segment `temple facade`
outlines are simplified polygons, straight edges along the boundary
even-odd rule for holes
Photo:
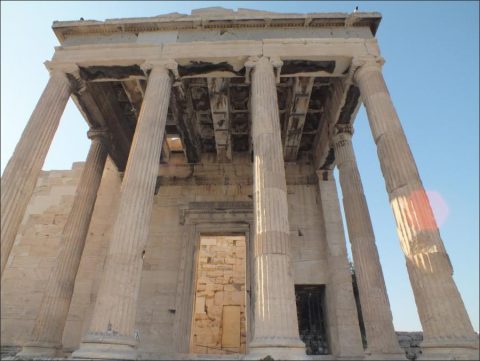
[[[212,8],[192,11],[191,15],[171,14],[146,18],[54,22],[53,29],[60,43],[47,65],[51,77],[1,178],[1,207],[2,347],[21,347],[18,357],[70,357],[76,359],[179,359],[206,357],[216,359],[407,359],[396,335],[371,221],[352,145],[354,119],[361,103],[365,105],[423,330],[422,359],[478,359],[478,339],[452,276],[452,268],[403,130],[382,74],[383,61],[375,35],[382,16],[376,12],[291,14]],[[42,166],[68,99],[72,98],[89,126],[90,149],[86,160],[65,171],[42,171]],[[344,209],[356,280],[353,283],[341,213]],[[337,166],[343,199],[339,200],[333,170]]]

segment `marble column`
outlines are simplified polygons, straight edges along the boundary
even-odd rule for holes
[[[253,339],[249,346],[252,354],[266,352],[275,358],[279,357],[274,349],[280,348],[285,352],[281,355],[288,358],[293,357],[295,352],[305,355],[304,346],[299,337],[293,275],[289,249],[290,243],[286,181],[281,140],[280,125],[274,69],[271,61],[266,56],[246,63],[251,69],[252,138],[254,154],[254,207],[255,227],[254,252],[255,283],[254,330]]]
[[[71,355],[75,358],[127,359],[135,359],[137,355],[136,349],[137,341],[134,335],[135,317],[143,263],[142,251],[145,247],[148,235],[156,179],[158,175],[160,158],[172,83],[166,64],[154,64],[151,69],[147,87],[136,127],[122,184],[118,212],[114,225],[105,264],[93,313],[87,334],[83,338],[79,349]]]
[[[61,350],[63,332],[68,313],[73,292],[77,273],[84,247],[87,234],[106,160],[108,153],[107,148],[108,136],[105,130],[90,130],[87,135],[92,141],[79,183],[77,187],[72,207],[63,229],[61,247],[53,270],[50,276],[30,340],[17,356],[22,357],[55,357]]]
[[[405,255],[407,268],[424,334],[423,349],[423,357],[444,357],[478,358],[478,337],[474,331],[463,302],[452,276],[453,270],[438,229],[428,198],[421,181],[417,167],[384,80],[381,69],[383,60],[372,58],[354,59],[354,65],[358,67],[353,77],[360,89],[362,99],[366,108],[373,137],[377,147],[377,151],[391,206],[393,210],[402,249]]]
[[[339,172],[339,178],[342,190],[344,210],[347,224],[359,295],[366,336],[368,345],[367,352],[374,359],[390,357],[394,359],[406,358],[401,349],[394,329],[392,315],[387,293],[368,208],[361,181],[352,144],[353,128],[348,125],[337,127],[338,131],[334,138],[335,159]]]
[[[37,180],[66,105],[73,89],[65,73],[56,69],[51,71],[50,78],[47,85],[40,98],[18,143],[12,156],[7,164],[1,180],[1,273],[3,273],[20,224],[36,184]]]
[[[358,317],[353,290],[352,276],[348,259],[341,212],[335,179],[332,170],[318,170],[317,174],[319,183],[319,195],[324,223],[327,248],[328,278],[326,289],[327,312],[329,333],[329,346],[332,354],[338,358],[362,359],[364,355]]]

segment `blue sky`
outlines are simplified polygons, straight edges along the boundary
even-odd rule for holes
[[[283,12],[350,12],[358,5],[360,11],[380,11],[383,16],[377,35],[383,56],[386,60],[384,75],[417,163],[425,188],[433,194],[432,204],[440,225],[440,230],[454,268],[454,276],[475,329],[479,329],[479,73],[479,2],[473,2],[193,2],[1,2],[1,166],[2,172],[48,79],[48,73],[42,63],[53,55],[54,47],[59,44],[51,29],[53,20],[76,20],[80,18],[102,20],[109,18],[153,16],[171,12],[190,13],[191,9],[212,6],[222,6],[230,8],[247,8]],[[421,330],[402,252],[396,233],[394,221],[365,111],[362,106],[355,123],[354,145],[374,228],[391,304],[396,330]],[[73,161],[84,161],[90,144],[86,137],[87,125],[71,100],[63,116],[43,169],[69,169]]]

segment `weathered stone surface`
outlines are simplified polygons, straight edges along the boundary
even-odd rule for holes
[[[424,189],[411,151],[384,81],[381,69],[381,59],[369,58],[358,61],[359,68],[354,75],[360,90],[367,112],[372,134],[376,144],[381,167],[390,201],[397,225],[397,230],[401,246],[406,258],[407,267],[423,331],[423,357],[457,357],[474,359],[478,357],[479,340],[474,331],[462,300],[452,276],[453,270],[438,229],[428,198]],[[448,338],[448,348],[443,347]]]
[[[351,141],[353,130],[350,126],[340,126],[337,134],[334,138],[335,155],[340,177],[340,182],[342,189],[344,209],[348,230],[360,298],[361,310],[366,333],[368,353],[374,358],[383,355],[390,357],[398,357],[403,356],[399,347],[393,324],[392,316],[378,253],[375,243],[375,239],[367,205]]]
[[[395,332],[400,346],[403,350],[408,360],[414,360],[418,359],[421,355],[421,343],[423,339],[423,332]]]
[[[49,148],[72,90],[71,86],[65,74],[59,71],[53,71],[47,85],[19,141],[11,158],[6,166],[1,179],[1,266],[0,271],[2,276],[20,224],[33,191]]]
[[[153,68],[151,73],[129,157],[129,161],[122,184],[120,204],[108,252],[96,302],[88,333],[83,339],[80,349],[74,353],[75,357],[98,358],[116,357],[134,359],[136,355],[133,348],[137,343],[134,334],[136,302],[140,286],[141,269],[143,261],[143,251],[147,241],[156,176],[158,169],[171,85],[171,79],[167,69],[161,65]],[[162,99],[159,104],[157,99]]]
[[[201,238],[196,271],[197,279],[195,290],[195,318],[192,331],[192,345],[191,352],[199,354],[217,354],[246,353],[246,335],[240,336],[240,330],[245,328],[246,323],[245,310],[245,302],[246,294],[245,290],[240,291],[246,282],[246,252],[244,236],[209,236]],[[234,263],[239,262],[239,268],[235,274],[239,283],[233,285],[229,282],[233,277],[233,272],[223,269],[226,258]],[[225,320],[225,307],[238,307],[238,320],[231,318],[229,313]],[[238,329],[238,345],[233,342],[234,334],[226,330],[225,327],[232,328],[232,332]],[[232,277],[217,277],[218,274],[226,275],[228,272]]]
[[[333,171],[318,171],[319,194],[324,224],[324,229],[326,240],[328,271],[328,281],[326,287],[327,306],[329,310],[327,317],[330,324],[329,330],[332,353],[335,357],[358,358],[363,356],[363,350],[353,291],[350,271],[347,256],[346,245],[340,208]]]
[[[57,352],[61,350],[62,337],[67,316],[70,305],[75,283],[75,279],[82,254],[96,198],[107,156],[107,134],[91,132],[92,142],[82,174],[76,190],[72,206],[61,235],[61,248],[56,260],[53,270],[49,278],[40,309],[31,337],[19,356],[24,357],[37,357],[56,356]]]
[[[297,348],[304,353],[304,346],[299,337],[295,305],[294,282],[291,268],[287,194],[280,129],[275,82],[274,68],[269,58],[262,57],[254,62],[252,72],[252,137],[254,153],[254,211],[255,219],[254,262],[255,288],[254,337],[250,344],[251,349],[258,348],[261,354],[263,349],[273,347]]]

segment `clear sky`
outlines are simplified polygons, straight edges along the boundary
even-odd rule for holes
[[[432,204],[439,223],[441,233],[454,268],[454,276],[475,329],[479,329],[479,19],[479,2],[260,2],[38,2],[1,2],[1,165],[2,173],[48,79],[48,72],[41,63],[50,59],[58,42],[51,29],[53,20],[95,19],[152,16],[173,12],[189,14],[191,9],[212,6],[223,6],[229,8],[248,8],[281,12],[350,12],[358,5],[360,11],[380,11],[383,16],[377,35],[383,56],[386,60],[384,75],[417,163],[425,187],[432,195]],[[362,106],[355,123],[354,145],[375,232],[395,324],[396,330],[421,330],[417,312],[386,191],[365,111]],[[64,114],[43,169],[69,169],[73,161],[84,161],[90,143],[86,137],[87,125],[71,100]]]

